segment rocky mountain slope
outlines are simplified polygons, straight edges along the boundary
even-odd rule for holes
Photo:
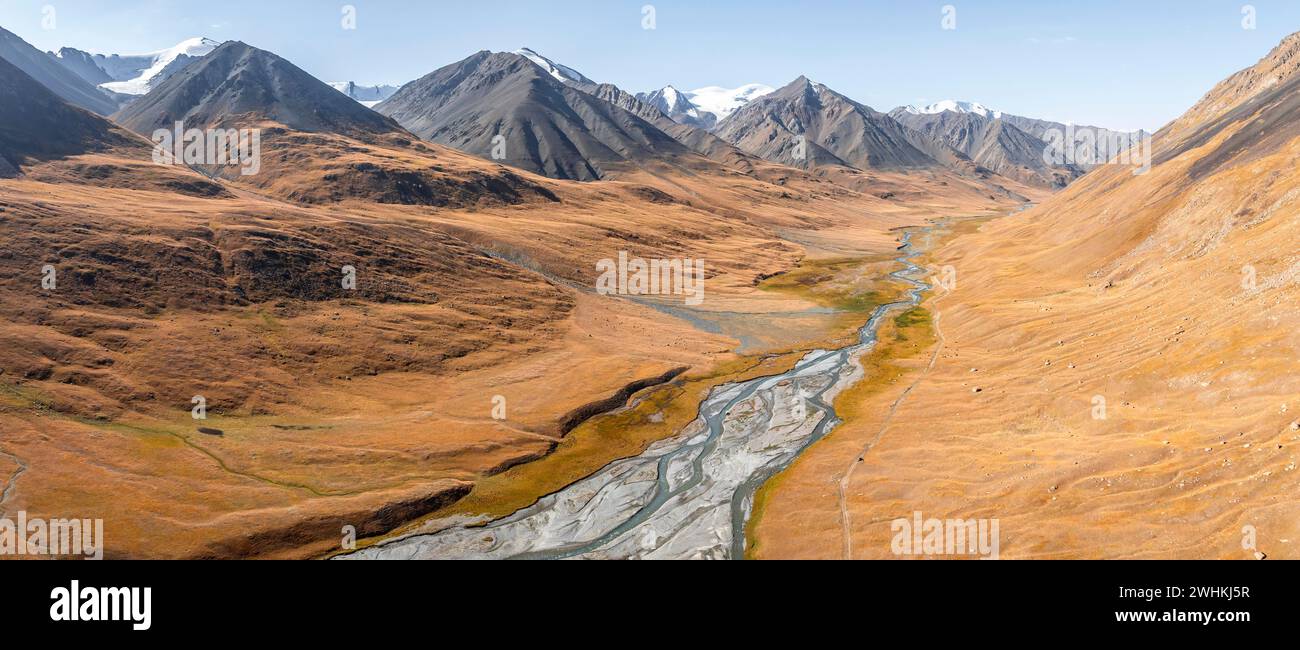
[[[482,203],[514,203],[555,200],[551,191],[499,166],[484,165],[460,153],[422,143],[394,121],[367,108],[276,55],[238,42],[229,42],[162,83],[113,117],[119,123],[147,137],[159,129],[171,131],[179,120],[187,129],[222,128],[258,129],[261,153],[251,174],[244,166],[198,165],[196,169],[296,202],[314,204],[352,200],[443,207]]]
[[[0,58],[0,162],[0,177],[15,175],[29,161],[40,161],[123,147],[133,147],[143,154],[147,149],[146,144],[103,118],[71,105],[6,60]]]
[[[743,106],[718,126],[717,135],[743,150],[766,159],[798,167],[840,164],[866,170],[892,170],[917,169],[936,166],[938,162],[909,142],[910,136],[904,127],[888,116],[856,102],[822,85],[801,77],[790,84]]]
[[[638,99],[654,106],[679,123],[711,130],[737,110],[755,99],[775,91],[771,87],[761,84],[748,84],[738,88],[706,87],[691,91],[680,91],[671,85],[651,92],[637,94]]]
[[[117,110],[121,103],[118,98],[100,89],[57,62],[46,53],[42,52],[14,34],[0,27],[0,59],[4,59],[59,96],[77,106],[101,115],[108,115]]]
[[[676,122],[707,130],[711,130],[717,123],[719,119],[717,115],[703,110],[691,102],[688,96],[670,85],[661,89],[647,93],[640,93],[636,95],[637,99],[655,108]]]
[[[422,138],[492,160],[495,147],[499,161],[554,178],[588,181],[603,178],[648,163],[690,164],[698,155],[645,119],[557,78],[528,57],[511,53],[481,52],[405,85],[398,93],[374,108]]]
[[[1028,183],[1054,188],[1063,187],[1096,166],[1106,162],[1120,151],[1149,134],[1124,132],[1090,125],[1072,125],[997,111],[975,102],[948,100],[923,107],[908,106],[895,109],[889,114],[903,124],[936,137],[966,154],[983,166]]]
[[[399,86],[383,85],[366,86],[350,82],[329,82],[330,86],[365,106],[372,107],[396,93],[400,88]]]
[[[191,63],[216,49],[221,44],[216,41],[201,37],[194,37],[169,48],[139,55],[93,54],[77,49],[65,47],[54,53],[49,53],[58,63],[89,82],[112,92],[128,95],[143,95],[156,85]]]
[[[277,55],[231,40],[202,59],[154,87],[149,93],[114,115],[113,119],[131,130],[147,135],[158,129],[170,129],[180,120],[190,128],[200,128],[238,121],[270,120],[301,131],[314,132],[320,131],[365,137],[400,130],[396,123],[368,109],[331,88]]]
[[[1082,169],[1073,165],[1053,165],[1046,162],[1049,143],[1018,128],[1004,114],[983,110],[945,110],[937,112],[913,112],[906,109],[897,109],[889,114],[902,124],[931,138],[942,142],[964,154],[977,164],[998,174],[1030,184],[1053,188],[1064,187],[1084,173]]]
[[[770,557],[892,557],[888,521],[918,510],[934,518],[996,518],[1001,522],[1003,558],[1297,558],[1300,532],[1299,408],[1300,306],[1300,107],[1296,52],[1300,37],[1291,36],[1261,62],[1216,86],[1186,114],[1155,134],[1150,170],[1131,164],[1103,164],[1038,207],[1013,217],[958,226],[964,234],[932,256],[931,269],[950,268],[957,281],[925,304],[935,344],[905,378],[853,403],[858,413],[891,413],[844,427],[826,444],[813,449],[768,507],[758,536]],[[1253,548],[1243,549],[1242,534],[1248,526],[1258,535]],[[826,490],[827,475],[838,481],[837,490]]]

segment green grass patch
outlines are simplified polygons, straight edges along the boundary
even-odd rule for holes
[[[0,406],[15,409],[25,409],[34,410],[46,415],[53,412],[53,401],[49,395],[31,386],[21,386],[9,384],[0,384]]]
[[[933,339],[933,327],[932,316],[928,310],[920,307],[915,307],[903,312],[894,318],[894,336],[897,341],[908,341],[919,334]]]
[[[889,300],[892,283],[876,270],[869,268],[888,259],[879,257],[854,258],[805,259],[794,270],[768,279],[758,285],[760,290],[788,295],[812,302],[820,306],[851,313],[867,313]],[[876,275],[869,283],[862,279]]]
[[[804,355],[805,351],[792,351],[771,359],[747,357],[725,363],[701,374],[689,373],[671,383],[647,389],[633,398],[640,400],[634,408],[593,418],[574,429],[550,454],[535,461],[516,466],[500,474],[481,478],[465,498],[406,527],[408,529],[428,520],[456,516],[500,518],[508,515],[593,474],[612,461],[639,455],[652,443],[675,435],[697,417],[699,405],[712,387],[787,371]]]

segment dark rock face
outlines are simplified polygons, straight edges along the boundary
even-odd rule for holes
[[[14,176],[26,160],[49,160],[122,146],[137,146],[143,153],[145,144],[98,116],[72,105],[4,59],[0,59],[0,176]]]
[[[640,93],[635,97],[642,102],[657,109],[675,122],[706,130],[711,130],[718,124],[717,116],[706,111],[702,111],[688,100],[684,94],[671,87],[662,89],[647,93]]]
[[[138,133],[147,135],[158,129],[171,129],[177,121],[183,121],[188,129],[268,119],[300,131],[336,133],[360,138],[401,131],[396,123],[361,105],[275,54],[233,41],[224,44],[210,54],[171,76],[148,93],[113,116],[118,123]]]
[[[827,165],[843,165],[865,170],[895,170],[920,169],[940,166],[940,162],[914,145],[906,128],[888,116],[856,102],[824,86],[801,77],[794,82],[739,109],[720,124],[714,133],[747,152],[772,161],[799,167]]]
[[[960,152],[982,167],[1000,175],[1032,185],[1054,188],[1063,187],[1083,174],[1085,170],[1073,165],[1050,165],[1044,155],[1049,145],[1042,137],[1033,135],[1016,126],[1010,116],[995,116],[975,113],[948,111],[919,115],[900,108],[890,113],[897,121],[929,138],[945,144]],[[1044,137],[1049,127],[1044,122],[1040,130]]]
[[[522,55],[484,51],[411,82],[375,108],[422,138],[553,178],[586,181],[601,179],[649,160],[688,164],[695,153],[651,122],[657,119],[644,105],[623,107],[592,94],[602,87],[589,85],[586,89],[563,83]],[[672,121],[659,114],[658,119]]]
[[[96,63],[94,57],[86,52],[72,48],[64,47],[54,56],[55,61],[88,82],[96,86],[115,80],[107,72]]]

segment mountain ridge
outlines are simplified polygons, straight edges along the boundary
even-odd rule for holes
[[[295,129],[308,132],[326,131],[351,136],[368,137],[402,130],[396,123],[362,106],[279,56],[238,41],[228,41],[194,64],[172,75],[145,95],[112,116],[115,121],[138,133],[148,135],[157,129],[170,129],[177,122],[185,122],[187,127],[198,128],[224,125],[234,120],[250,121],[269,119]]]
[[[0,177],[16,176],[29,159],[40,161],[77,155],[120,147],[133,147],[142,154],[147,148],[144,142],[128,135],[107,119],[70,104],[7,60],[0,57],[0,162]]]
[[[636,98],[655,106],[677,122],[711,130],[716,129],[719,124],[741,107],[757,98],[776,90],[763,84],[748,84],[734,89],[711,86],[689,91],[681,91],[671,85],[650,92],[638,93]]]
[[[193,37],[169,48],[135,55],[103,54],[94,54],[71,47],[63,47],[57,52],[47,52],[56,62],[89,82],[106,91],[128,96],[133,98],[147,93],[151,87],[214,50],[220,45],[217,41],[203,37]]]
[[[118,98],[92,84],[58,63],[48,54],[37,49],[18,36],[0,26],[0,57],[5,59],[57,95],[75,105],[103,116],[111,115],[121,104]]]
[[[513,53],[493,53],[485,50],[435,71],[404,86],[397,94],[374,107],[377,111],[391,117],[419,137],[492,160],[494,151],[505,154],[499,160],[552,178],[586,181],[598,180],[653,160],[687,159],[698,155],[639,115],[587,92],[600,86],[563,81],[528,57]]]
[[[721,123],[716,131],[719,136],[746,151],[772,161],[799,167],[807,165],[840,164],[862,169],[898,170],[923,168],[940,164],[936,160],[913,145],[904,127],[888,116],[802,76],[789,84],[742,107]]]
[[[1022,130],[1013,124],[1006,114],[981,108],[973,110],[946,110],[913,112],[901,108],[891,112],[891,117],[908,127],[944,143],[961,152],[977,164],[1000,175],[1033,185],[1054,188],[1064,187],[1084,173],[1079,167],[1067,164],[1051,165],[1046,160],[1049,143]]]

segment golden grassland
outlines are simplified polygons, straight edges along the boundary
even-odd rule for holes
[[[1295,195],[1300,138],[1242,161],[1220,155],[1236,132],[1257,127],[1232,123],[1213,137],[1179,151],[1176,141],[1162,143],[1177,153],[1142,176],[1122,166],[1102,167],[1032,211],[976,225],[935,250],[930,263],[958,269],[958,287],[926,305],[936,315],[944,348],[886,426],[883,416],[912,378],[861,399],[860,416],[808,451],[765,496],[762,517],[754,526],[758,557],[772,558],[841,558],[848,538],[853,559],[890,559],[891,520],[919,511],[927,517],[1000,520],[1002,557],[1021,559],[1236,559],[1297,557],[1300,523],[1297,416],[1300,283]],[[1243,549],[1243,529],[1255,530],[1256,548]],[[1222,166],[1195,176],[1202,160],[1224,161]],[[841,487],[846,468],[857,464],[850,481]]]
[[[0,429],[0,451],[25,464],[3,508],[104,518],[111,557],[318,557],[336,548],[344,524],[372,538],[435,514],[502,515],[680,429],[712,386],[786,369],[804,350],[842,344],[889,289],[881,284],[896,230],[958,206],[967,211],[1011,206],[968,183],[944,197],[938,180],[881,175],[917,205],[861,193],[797,171],[763,163],[753,176],[714,170],[680,178],[643,174],[592,184],[551,181],[431,145],[289,134],[267,147],[271,155],[263,178],[222,180],[219,192],[197,181],[185,192],[187,174],[104,153],[29,166],[25,177],[0,182],[0,232],[10,248],[0,260]],[[737,355],[738,335],[709,333],[645,306],[590,293],[593,263],[623,250],[636,257],[696,257],[709,262],[709,308],[730,314],[776,315],[763,349]],[[692,369],[667,386],[638,393],[630,407],[593,419],[564,436],[557,425],[567,413],[680,366]],[[60,290],[40,293],[38,269],[26,260],[59,261]],[[357,294],[340,294],[337,273],[345,263],[362,270]],[[446,204],[403,204],[404,191],[384,178],[411,178],[425,189],[412,197]],[[195,423],[188,414],[192,395],[208,398],[208,420]],[[494,396],[509,398],[509,420],[490,417]],[[389,174],[362,174],[343,184],[324,182],[378,167]]]
[[[544,458],[512,468],[502,473],[478,478],[472,491],[464,499],[390,534],[360,542],[363,547],[395,536],[434,530],[447,523],[489,521],[512,513],[591,474],[612,461],[641,454],[649,444],[677,433],[698,416],[698,405],[715,386],[785,372],[811,349],[839,347],[850,343],[871,313],[880,305],[900,298],[909,285],[888,276],[899,267],[894,251],[853,257],[806,257],[794,268],[761,281],[756,288],[835,310],[836,316],[821,335],[809,331],[801,348],[758,355],[741,356],[701,373],[689,373],[665,385],[647,389],[633,397],[628,408],[593,418],[569,434]],[[886,324],[891,337],[863,361],[869,374],[861,384],[874,386],[886,372],[902,371],[890,363],[896,356],[916,352],[928,325],[926,312],[919,308],[902,312]],[[779,475],[764,491],[775,488]]]
[[[641,454],[651,443],[673,436],[697,417],[699,404],[714,387],[787,371],[805,354],[803,350],[783,354],[739,358],[702,373],[690,373],[662,386],[646,389],[632,398],[628,407],[609,414],[594,417],[573,430],[546,456],[495,475],[481,477],[465,498],[393,533],[399,535],[415,531],[426,525],[450,518],[493,519],[508,515],[592,474],[612,461]],[[359,542],[363,546],[388,537]]]
[[[924,307],[913,307],[882,323],[877,344],[859,360],[865,372],[863,378],[839,394],[834,401],[835,412],[844,423],[856,422],[865,419],[867,409],[876,408],[879,401],[871,399],[896,386],[916,368],[903,362],[921,358],[936,342],[930,314]],[[798,470],[802,457],[764,484],[755,495],[752,515],[746,526],[746,559],[765,559],[762,522],[772,495],[781,491],[786,476]],[[817,444],[835,436],[843,423]]]

